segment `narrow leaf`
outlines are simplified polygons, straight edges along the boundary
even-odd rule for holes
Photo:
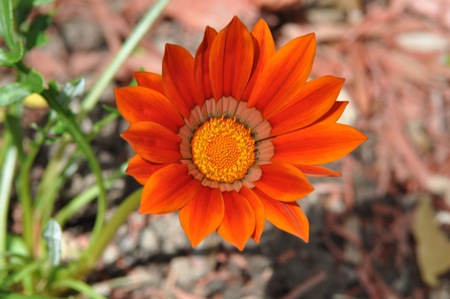
[[[64,108],[66,108],[70,101],[80,96],[84,93],[85,89],[85,79],[83,78],[79,78],[68,83],[67,82],[62,91],[56,99],[59,104]]]
[[[5,299],[61,299],[61,298],[45,296],[31,295],[26,295],[19,293],[9,291],[0,289],[0,298]]]
[[[23,34],[26,40],[26,48],[29,49],[41,45],[46,39],[45,31],[47,27],[51,24],[52,17],[49,15],[39,15],[35,17],[29,26],[28,30]]]
[[[7,113],[6,118],[6,124],[7,128],[10,132],[13,138],[13,142],[17,149],[18,151],[19,157],[23,162],[24,157],[24,153],[22,141],[24,140],[23,135],[23,131],[20,123],[20,119],[16,116]]]
[[[9,66],[13,63],[19,61],[23,54],[23,48],[21,42],[15,38],[14,33],[13,13],[12,8],[12,4],[11,0],[2,0],[0,3],[0,36],[2,37],[9,49],[9,52],[3,49],[0,49],[0,65]]]
[[[11,0],[4,0],[0,1],[0,36],[2,37],[9,48],[9,49],[13,49],[15,47],[14,38],[13,22],[12,5]]]
[[[43,231],[43,237],[47,243],[47,247],[49,254],[49,258],[51,263],[54,267],[59,265],[61,260],[61,253],[62,235],[62,231],[61,227],[57,221],[52,218],[49,221],[47,228]]]

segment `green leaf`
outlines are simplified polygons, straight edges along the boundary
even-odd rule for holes
[[[46,39],[45,30],[51,23],[52,17],[49,15],[37,15],[31,23],[27,31],[22,34],[26,40],[26,48],[29,49],[40,45],[44,43]]]
[[[120,113],[118,109],[107,105],[105,105],[103,103],[102,108],[111,114],[119,114],[120,116]]]
[[[13,20],[12,9],[12,5],[11,0],[2,0],[4,1],[0,1],[0,36],[2,37],[9,48],[9,49],[13,49],[15,47],[14,36]]]
[[[66,132],[67,132],[67,126],[65,121],[59,118],[55,121],[57,122],[51,127],[50,132],[53,134],[57,135],[61,135]],[[73,111],[69,109],[67,109],[66,112],[69,117],[73,119],[75,115]]]
[[[14,103],[18,102],[22,100],[31,93],[27,85],[24,84],[19,82],[14,82],[16,83],[9,84],[1,88],[0,89],[0,106],[8,106]]]
[[[38,6],[54,2],[54,0],[15,0],[16,4],[14,7],[17,9],[29,8]]]
[[[102,296],[95,292],[93,288],[84,282],[72,279],[63,279],[61,280],[57,280],[54,284],[53,286],[63,287],[67,287],[77,291],[88,296],[89,298],[94,299],[107,299],[103,296]]]
[[[5,299],[61,299],[61,298],[45,296],[30,295],[26,295],[18,293],[0,289],[0,298]]]
[[[20,268],[17,272],[15,272],[10,275],[0,283],[1,287],[7,287],[14,284],[31,276],[34,272],[39,271],[42,267],[45,261],[45,259],[39,259],[41,260],[36,260],[29,263]]]
[[[100,191],[98,199],[98,204],[96,221],[92,233],[92,239],[97,240],[98,236],[102,233],[101,230],[103,226],[106,208],[107,204],[106,199],[106,194],[100,165],[97,158],[86,137],[75,120],[73,116],[68,114],[66,109],[65,109],[58,100],[52,97],[51,93],[45,90],[42,94],[46,99],[49,105],[57,114],[59,119],[65,122],[68,131],[83,153],[91,169],[97,180],[97,184]],[[75,88],[72,94],[73,96],[78,89],[79,88]],[[83,90],[84,88],[84,80],[80,80],[83,82]]]
[[[2,37],[9,49],[9,52],[3,49],[0,49],[0,65],[9,66],[13,63],[19,61],[23,54],[23,48],[21,42],[15,38],[14,33],[14,27],[12,9],[12,5],[11,0],[2,0],[0,3],[0,36]]]
[[[20,80],[23,85],[27,86],[30,92],[41,93],[44,88],[44,80],[41,74],[32,69],[26,74],[22,73],[21,72]]]
[[[54,0],[33,0],[32,2],[33,4],[31,5],[35,6],[38,6],[54,2]]]
[[[15,64],[14,63],[18,61],[22,58],[23,54],[23,48],[21,43],[18,43],[17,46],[12,51],[8,52],[0,48],[0,65],[2,66],[11,67]]]
[[[43,231],[43,236],[47,243],[49,258],[51,263],[54,267],[59,265],[61,260],[61,254],[62,234],[62,230],[60,225],[55,219],[51,218],[49,221],[47,228]]]
[[[7,113],[6,118],[6,123],[5,121],[8,130],[10,131],[13,138],[13,142],[16,147],[18,151],[19,157],[21,161],[24,159],[24,153],[22,141],[23,141],[23,131],[20,123],[20,119],[16,116]]]
[[[70,82],[66,83],[62,91],[58,96],[56,99],[59,104],[64,108],[68,108],[67,107],[71,100],[72,100],[80,96],[84,93],[85,89],[85,79],[81,77]]]

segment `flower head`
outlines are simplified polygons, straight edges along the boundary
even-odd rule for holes
[[[183,47],[167,44],[163,60],[162,75],[145,72],[134,73],[139,86],[115,89],[118,108],[130,126],[122,135],[137,153],[130,161],[127,172],[144,186],[140,208],[140,213],[166,213],[178,211],[181,224],[193,246],[197,245],[209,234],[216,231],[226,240],[242,250],[249,237],[259,241],[266,219],[281,229],[308,241],[309,222],[296,201],[314,190],[305,176],[341,175],[319,165],[342,158],[368,138],[352,127],[336,123],[347,103],[336,101],[344,79],[328,76],[306,82],[311,70],[315,51],[315,36],[311,34],[294,39],[277,51],[267,24],[261,19],[250,33],[236,16],[220,33],[207,26],[203,40],[193,58]]]

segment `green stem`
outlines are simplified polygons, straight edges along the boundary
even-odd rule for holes
[[[33,256],[33,252],[34,244],[33,240],[32,211],[32,200],[31,191],[30,172],[39,151],[46,138],[46,134],[53,124],[55,122],[49,119],[46,125],[40,133],[38,137],[27,156],[21,168],[19,176],[19,183],[20,187],[18,191],[21,199],[24,211],[24,223],[23,234],[25,243],[30,254],[30,256]]]
[[[96,299],[106,299],[105,297],[98,294],[87,284],[81,281],[70,279],[65,279],[56,281],[52,284],[52,287],[57,288],[70,288],[88,296],[89,298]]]
[[[80,149],[83,153],[91,168],[91,169],[97,180],[97,184],[99,188],[97,214],[90,242],[91,244],[96,242],[96,241],[102,233],[102,229],[104,222],[104,218],[107,206],[106,193],[103,183],[103,179],[100,165],[96,157],[85,136],[81,131],[77,124],[70,115],[67,115],[65,110],[60,105],[49,93],[44,92],[43,94],[52,109],[57,113],[59,118],[65,123],[67,130],[71,135],[73,139],[78,145]]]
[[[57,148],[51,159],[47,165],[38,188],[36,198],[34,218],[41,226],[41,230],[45,226],[48,220],[45,216],[50,214],[53,209],[54,203],[59,189],[64,181],[63,173],[71,156],[74,152],[74,148],[67,148],[68,142],[69,139],[63,136],[57,144]]]
[[[80,210],[81,208],[96,198],[99,194],[100,190],[98,186],[94,185],[89,188],[76,196],[53,217],[61,226],[64,226],[67,220]],[[120,169],[112,174],[110,177],[105,180],[104,185],[106,189],[109,189],[114,181],[121,177],[123,177],[124,173],[122,169]]]
[[[78,116],[78,120],[82,119],[85,115],[93,109],[102,94],[116,74],[119,69],[135,48],[144,35],[160,15],[162,11],[169,2],[171,0],[158,0],[147,12],[138,23],[131,34],[124,43],[122,47],[91,90],[87,95],[81,104],[81,110]]]
[[[103,251],[114,236],[119,227],[126,221],[130,213],[136,210],[139,205],[142,192],[142,188],[137,190],[130,195],[122,202],[109,222],[103,227],[102,233],[94,244],[89,249],[84,256],[83,260],[74,262],[68,267],[71,273],[69,275],[74,278],[84,277],[95,265],[97,261],[100,257]]]

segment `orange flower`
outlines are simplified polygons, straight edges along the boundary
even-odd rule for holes
[[[266,23],[261,19],[250,33],[236,16],[220,33],[207,26],[203,40],[193,58],[186,49],[176,45],[166,45],[161,75],[145,72],[134,73],[139,86],[115,89],[118,109],[131,126],[121,135],[137,153],[130,161],[127,172],[144,186],[140,208],[141,213],[170,213],[178,210],[181,224],[193,246],[197,246],[207,235],[216,231],[226,240],[242,250],[250,236],[258,243],[267,219],[281,229],[308,241],[309,222],[296,201],[314,190],[305,175],[318,176],[339,176],[340,174],[318,165],[336,160],[346,155],[368,138],[352,127],[336,123],[347,103],[336,101],[344,79],[328,76],[306,82],[311,70],[315,51],[315,35],[311,34],[294,39],[276,52],[273,39]]]

